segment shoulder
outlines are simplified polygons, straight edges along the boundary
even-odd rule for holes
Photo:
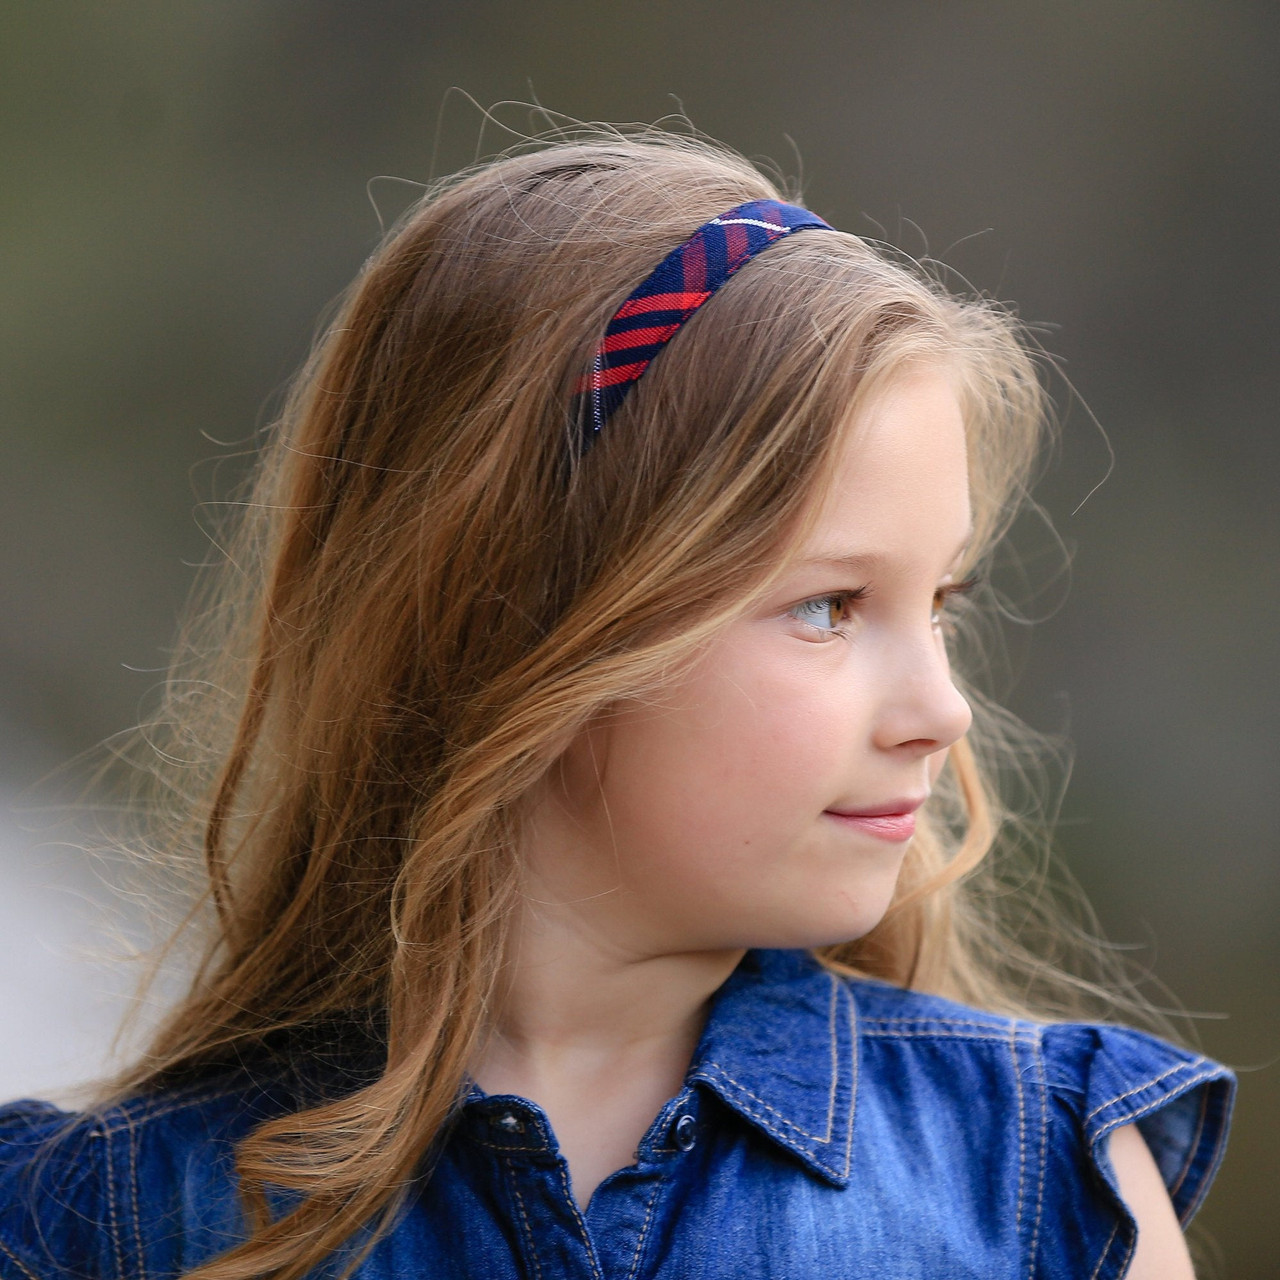
[[[208,1254],[233,1241],[241,1230],[234,1174],[234,1145],[259,1122],[282,1110],[278,1096],[241,1078],[218,1078],[196,1086],[131,1098],[93,1112],[67,1112],[45,1102],[22,1101],[0,1106],[0,1277],[27,1280],[57,1276],[113,1277],[144,1272],[140,1260],[165,1249],[186,1253],[194,1238],[208,1243]]]
[[[29,1278],[59,1273],[55,1262],[64,1264],[66,1273],[108,1274],[103,1265],[100,1230],[103,1214],[101,1151],[95,1128],[47,1103],[23,1101],[0,1107],[0,1276]],[[42,1258],[42,1240],[48,1230],[61,1236],[57,1257]],[[73,1270],[69,1264],[73,1258],[82,1264]]]
[[[887,1089],[901,1106],[904,1080],[912,1081],[911,1104],[944,1114],[986,1147],[1004,1141],[1017,1152],[1021,1178],[1036,1189],[1036,1222],[1054,1248],[1072,1238],[1091,1250],[1084,1274],[1123,1275],[1137,1234],[1111,1158],[1108,1139],[1119,1127],[1134,1125],[1149,1149],[1179,1220],[1184,1226],[1202,1202],[1223,1156],[1235,1090],[1235,1076],[1221,1064],[1149,1034],[1124,1026],[1099,1023],[1047,1023],[1008,1017],[871,980],[846,979],[857,1012],[859,1044],[867,1069],[858,1091],[870,1100]]]
[[[1184,1221],[1193,1213],[1222,1156],[1235,1092],[1235,1076],[1226,1067],[1197,1053],[1131,1027],[1102,1023],[1047,1023],[1013,1018],[872,980],[847,979],[857,1011],[860,1043],[901,1041],[914,1044],[938,1064],[936,1087],[963,1092],[973,1080],[965,1074],[966,1066],[1003,1049],[1009,1070],[1016,1074],[1018,1086],[1041,1093],[1054,1118],[1073,1131],[1092,1159],[1105,1160],[1104,1139],[1119,1126],[1136,1123],[1150,1146]]]
[[[854,999],[861,1034],[879,1037],[954,1037],[984,1040],[1005,1039],[1031,1031],[1038,1024],[1024,1022],[927,993],[898,987],[885,982],[862,978],[846,978],[846,983]]]

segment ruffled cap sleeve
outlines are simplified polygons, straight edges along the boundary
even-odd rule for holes
[[[46,1103],[25,1101],[0,1106],[0,1276],[7,1280],[41,1280],[45,1277],[95,1277],[115,1274],[109,1250],[109,1216],[103,1176],[101,1146],[96,1126]]]
[[[1180,1222],[1185,1226],[1202,1202],[1223,1157],[1235,1091],[1235,1077],[1222,1065],[1144,1033],[1118,1026],[1065,1024],[1046,1027],[1042,1035],[1046,1084],[1058,1134],[1050,1159],[1062,1163],[1059,1186],[1081,1188],[1062,1199],[1063,1243],[1075,1238],[1085,1252],[1072,1263],[1099,1280],[1124,1274],[1136,1240],[1136,1225],[1120,1197],[1106,1139],[1118,1127],[1135,1122],[1150,1149],[1167,1188]],[[1084,1187],[1069,1174],[1068,1161],[1089,1171]]]

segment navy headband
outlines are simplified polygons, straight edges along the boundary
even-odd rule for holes
[[[575,419],[581,426],[583,454],[590,447],[609,418],[663,347],[689,318],[747,261],[776,241],[802,228],[834,230],[822,218],[798,206],[769,199],[743,203],[700,226],[691,237],[671,252],[631,294],[613,316],[593,357],[591,371],[578,379],[574,399]]]

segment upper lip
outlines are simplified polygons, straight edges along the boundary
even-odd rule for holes
[[[922,805],[928,797],[922,796],[890,800],[884,803],[863,808],[854,808],[832,807],[827,812],[840,816],[868,818],[894,816],[912,813]]]

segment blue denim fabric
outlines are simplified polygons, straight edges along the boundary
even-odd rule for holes
[[[470,1091],[432,1176],[417,1187],[397,1224],[358,1267],[358,1277],[466,1280],[690,1280],[1013,1277],[1105,1280],[1125,1273],[1136,1230],[1118,1195],[1104,1140],[1119,1125],[1137,1120],[1184,1222],[1198,1207],[1221,1158],[1234,1090],[1231,1074],[1213,1062],[1123,1027],[1014,1021],[882,984],[833,976],[802,951],[754,951],[718,992],[683,1088],[662,1109],[640,1144],[634,1164],[607,1177],[580,1212],[546,1115],[528,1099]],[[243,1232],[233,1175],[233,1144],[261,1120],[300,1105],[296,1072],[287,1080],[228,1075],[84,1117],[33,1102],[0,1107],[0,1277],[15,1280],[72,1276],[148,1280],[172,1277],[232,1245]]]

